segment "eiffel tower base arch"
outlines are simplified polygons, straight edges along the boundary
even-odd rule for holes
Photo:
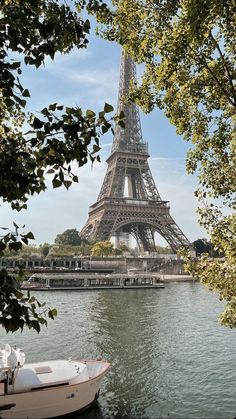
[[[120,237],[124,234],[128,234],[134,237],[140,250],[147,252],[156,252],[154,236],[155,232],[161,235],[168,243],[174,252],[181,247],[185,247],[190,244],[182,232],[169,214],[169,207],[166,201],[157,202],[148,200],[138,200],[127,198],[111,200],[105,198],[90,207],[89,220],[81,232],[81,237],[90,240],[108,240],[113,236]]]

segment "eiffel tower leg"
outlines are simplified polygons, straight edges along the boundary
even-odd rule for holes
[[[173,251],[177,251],[179,249],[183,247],[190,247],[190,243],[181,230],[170,215],[171,214],[166,214],[164,218],[162,218],[161,223],[158,223],[158,227],[156,230],[168,243],[172,249]]]
[[[122,238],[121,233],[121,232],[122,231],[118,230],[115,235],[114,238],[115,236],[115,248],[118,248],[120,246],[121,242],[121,236]]]
[[[139,232],[138,231],[138,226],[136,225],[134,226],[132,226],[131,229],[130,234],[133,236],[137,243],[139,251],[141,252],[143,249],[142,243]]]
[[[156,250],[154,238],[154,234],[155,230],[149,227],[142,224],[137,224],[131,227],[131,233],[136,240],[140,251],[144,251],[155,252]]]

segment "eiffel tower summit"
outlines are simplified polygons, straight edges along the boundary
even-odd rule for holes
[[[118,115],[122,110],[125,116],[124,121],[126,127],[122,128],[117,123],[111,153],[107,160],[108,167],[105,176],[97,201],[89,207],[89,214],[87,222],[81,232],[81,237],[90,240],[108,240],[112,237],[116,238],[117,245],[124,238],[130,235],[135,238],[140,251],[156,252],[154,234],[159,233],[168,243],[174,252],[180,247],[189,247],[190,243],[186,237],[170,215],[169,201],[162,201],[152,176],[148,163],[149,156],[147,143],[143,141],[140,122],[140,116],[138,108],[134,103],[127,103],[125,99],[131,82],[136,82],[136,67],[132,59],[123,51],[121,61],[118,106]]]

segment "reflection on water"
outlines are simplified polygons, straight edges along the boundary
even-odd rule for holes
[[[232,418],[236,412],[235,388],[236,378],[236,356],[235,352],[236,335],[234,330],[229,330],[218,325],[217,314],[222,307],[215,296],[207,291],[198,283],[169,284],[165,289],[153,290],[111,290],[79,292],[75,291],[36,293],[40,300],[47,300],[48,305],[58,307],[58,318],[38,335],[32,331],[6,336],[1,332],[1,342],[16,343],[26,351],[27,361],[62,358],[72,356],[87,358],[103,357],[111,363],[111,368],[104,380],[99,401],[92,409],[81,414],[76,418],[154,418]]]

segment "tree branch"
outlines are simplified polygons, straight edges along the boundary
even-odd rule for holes
[[[235,88],[233,83],[231,74],[229,68],[222,52],[218,43],[213,36],[211,32],[210,35],[210,37],[213,41],[222,60],[224,66],[226,70],[229,80],[229,81],[231,88],[234,99],[234,103],[236,104],[236,93]]]
[[[207,61],[205,56],[201,51],[200,54],[199,58],[202,59],[203,59],[204,63],[203,64],[217,84],[220,89],[224,94],[227,98],[231,105],[235,108],[236,108],[236,101],[234,102],[229,95],[227,91],[222,85],[210,67],[208,66]]]

